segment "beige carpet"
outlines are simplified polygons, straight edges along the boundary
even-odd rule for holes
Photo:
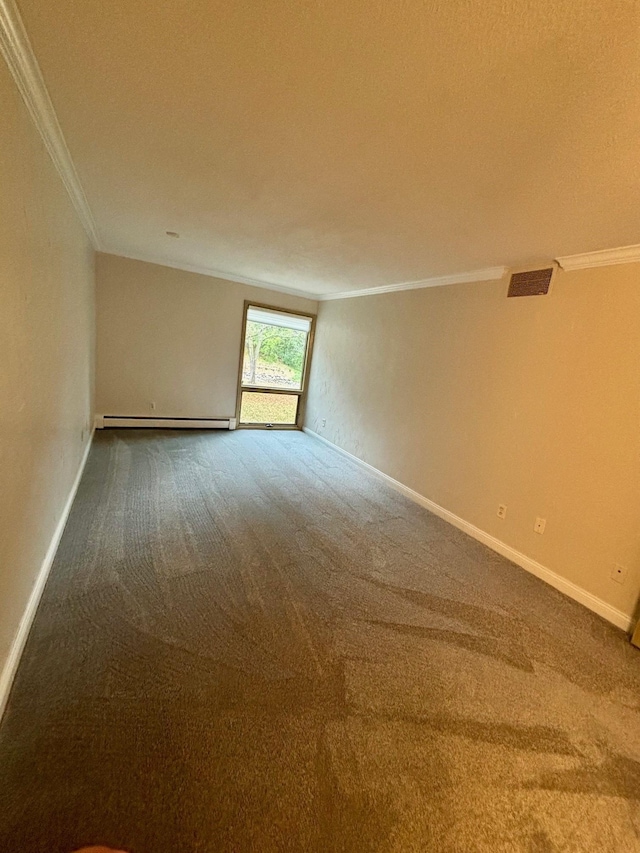
[[[189,433],[121,430],[99,432],[25,653],[0,733],[0,850],[16,853],[63,853],[92,842],[141,853],[312,851],[456,851],[584,851],[620,853],[640,850],[640,653],[612,626],[391,490],[319,442],[298,432]]]

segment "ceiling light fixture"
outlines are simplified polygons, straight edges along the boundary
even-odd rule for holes
[[[166,231],[166,235],[172,238],[179,238],[180,234],[174,231]]]

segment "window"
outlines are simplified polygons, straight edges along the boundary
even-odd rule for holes
[[[301,425],[307,376],[313,335],[314,316],[294,313],[250,303],[245,303],[237,414],[238,426],[264,428],[295,428]]]

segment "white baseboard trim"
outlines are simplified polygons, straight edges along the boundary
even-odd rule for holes
[[[102,429],[110,427],[129,428],[160,428],[183,429],[225,429],[232,430],[236,429],[236,417],[216,418],[207,418],[148,416],[126,416],[98,414],[95,418],[95,429]]]
[[[304,432],[324,443],[383,481],[396,490],[441,518],[474,538],[563,593],[599,615],[616,626],[626,631],[631,631],[633,627],[633,616],[615,608],[606,602],[510,546],[394,479],[305,426]]]
[[[92,430],[86,446],[73,484],[39,571],[24,612],[0,676],[0,722],[4,714],[12,686],[29,633],[53,562],[83,473],[92,443],[94,430]]]

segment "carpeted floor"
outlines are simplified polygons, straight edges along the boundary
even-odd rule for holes
[[[377,481],[330,449],[302,433],[114,431],[99,432],[25,653],[0,733],[0,850],[15,853],[65,853],[84,844],[101,843],[140,853],[313,851],[355,853],[374,851],[461,853],[513,851],[620,853],[640,850],[640,655],[615,628]]]

